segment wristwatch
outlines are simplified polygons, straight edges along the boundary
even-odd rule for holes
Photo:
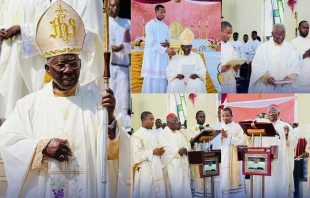
[[[117,121],[117,120],[115,117],[114,120],[110,123],[112,124],[108,125],[109,130],[110,129],[114,129],[116,125]]]

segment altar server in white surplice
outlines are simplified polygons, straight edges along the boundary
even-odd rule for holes
[[[267,111],[268,121],[272,123],[278,135],[274,137],[262,137],[262,147],[268,147],[274,145],[278,145],[278,159],[272,160],[271,169],[271,176],[265,177],[264,187],[265,191],[265,197],[284,198],[288,198],[293,197],[294,187],[293,173],[294,167],[294,149],[296,146],[298,141],[295,135],[292,127],[288,123],[281,121],[279,117],[280,111],[277,105],[272,104],[268,107]],[[254,176],[253,182],[254,190],[254,197],[261,197],[262,185],[262,181],[260,176]],[[255,138],[254,146],[261,146],[259,138]],[[263,120],[262,122],[267,122]]]
[[[294,81],[299,73],[299,56],[294,47],[291,43],[284,41],[285,37],[285,27],[281,24],[276,24],[273,29],[272,34],[273,38],[259,46],[256,52],[254,59],[252,63],[252,71],[249,86],[249,93],[295,93],[299,85],[299,81]],[[283,81],[289,80],[293,83],[280,84],[276,82]]]
[[[205,79],[206,73],[206,67],[200,55],[192,51],[192,42],[194,38],[194,34],[189,28],[185,28],[180,35],[179,39],[181,42],[181,48],[185,55],[179,55],[173,56],[168,65],[166,69],[166,73],[168,82],[167,93],[206,93]]]
[[[145,27],[146,36],[145,41],[145,46],[142,67],[141,75],[144,79],[142,89],[142,93],[166,93],[167,85],[166,72],[166,68],[168,64],[169,59],[169,55],[175,55],[175,52],[171,49],[169,49],[170,43],[170,35],[168,27],[162,20],[164,19],[166,12],[165,8],[161,5],[157,5],[155,8],[156,17],[147,23]]]
[[[90,90],[88,86],[82,86],[78,83],[82,65],[79,56],[81,52],[85,37],[85,30],[82,20],[74,9],[62,1],[58,0],[43,14],[37,26],[36,39],[43,56],[48,60],[45,67],[47,73],[52,76],[52,81],[41,90],[26,96],[17,102],[16,107],[0,129],[0,141],[1,153],[4,163],[8,183],[7,196],[12,198],[23,197],[85,197],[89,198],[98,197],[107,197],[111,198],[120,197],[130,197],[130,187],[125,184],[130,180],[130,140],[127,133],[123,132],[123,126],[120,113],[114,112],[115,102],[112,89],[105,89],[109,94],[104,94],[93,86]],[[107,165],[107,189],[106,194],[102,196],[102,135],[108,136]],[[56,19],[62,15],[64,25],[71,25],[70,33],[66,39],[49,36],[54,33],[51,23],[56,23]],[[106,107],[108,112],[107,124],[105,120],[102,107]],[[108,124],[108,130],[103,135],[103,130]],[[49,54],[52,49],[57,54]],[[129,159],[123,161],[128,155]],[[56,12],[61,8],[62,12]]]
[[[221,137],[222,141],[221,152],[221,167],[220,171],[221,179],[221,188],[223,197],[232,198],[239,198],[246,197],[245,181],[245,177],[242,173],[242,169],[241,165],[242,163],[238,161],[237,152],[237,146],[245,144],[244,132],[240,125],[232,121],[233,114],[230,108],[224,108],[222,112],[222,129]]]
[[[295,93],[310,93],[310,39],[307,37],[309,33],[309,23],[306,21],[301,21],[299,24],[299,36],[291,41],[297,51],[299,55],[300,66],[300,77],[299,75],[300,81],[300,85],[298,91]]]
[[[152,113],[148,112],[142,112],[141,117],[142,125],[139,130],[134,133],[132,137],[132,160],[134,168],[134,177],[133,198],[143,198],[147,197],[152,198],[166,198],[166,193],[164,179],[162,168],[162,164],[160,158],[165,151],[163,148],[159,148],[156,137],[153,132],[152,128],[154,124],[154,118]]]
[[[163,165],[163,171],[166,185],[167,197],[178,198],[192,198],[190,183],[190,178],[189,163],[188,159],[187,152],[190,148],[189,142],[186,139],[186,135],[179,131],[179,123],[177,117],[172,113],[167,116],[167,127],[165,127],[164,132],[160,134],[158,139],[159,147],[164,147],[165,151],[161,158]]]
[[[221,23],[222,40],[221,43],[221,73],[222,77],[221,92],[224,93],[235,93],[237,92],[236,87],[236,80],[235,78],[237,74],[239,67],[233,67],[230,65],[222,65],[233,59],[238,58],[234,49],[233,45],[229,42],[228,42],[231,36],[232,32],[232,27],[230,23],[225,21]]]
[[[124,123],[127,128],[130,128],[131,124],[130,116],[128,114],[130,103],[130,87],[129,85],[130,57],[131,50],[130,39],[131,21],[128,19],[118,17],[120,6],[119,0],[110,0],[109,3],[110,3],[109,24],[110,43],[112,48],[112,61],[110,67],[111,76],[110,81],[110,87],[114,92],[116,100],[116,108],[121,111],[122,115],[124,118]]]

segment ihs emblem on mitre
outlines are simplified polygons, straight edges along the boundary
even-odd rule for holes
[[[47,58],[53,56],[64,54],[79,54],[81,53],[85,37],[85,30],[83,22],[81,18],[75,10],[71,6],[60,0],[58,0],[50,6],[44,13],[41,17],[37,25],[36,40],[39,47],[41,51],[43,56]]]
[[[188,28],[184,28],[179,37],[180,42],[181,40],[181,45],[192,45],[192,42],[194,38],[194,33]]]

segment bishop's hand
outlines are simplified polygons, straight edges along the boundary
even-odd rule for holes
[[[19,25],[15,25],[6,30],[7,36],[9,38],[11,38],[15,36],[16,35],[20,34],[21,30],[20,31],[20,26]]]
[[[153,151],[153,155],[159,155],[160,156],[164,154],[165,152],[165,151],[164,147],[159,147],[161,148],[155,148]]]
[[[179,74],[175,77],[180,80],[184,79],[184,75],[180,74]]]
[[[224,65],[226,66],[221,66],[221,72],[226,72],[230,69],[231,65]]]
[[[114,92],[109,88],[106,89],[107,94],[102,93],[101,104],[103,108],[106,107],[108,111],[109,121],[109,123],[111,123],[115,117],[114,118],[114,113],[116,102],[114,95]]]
[[[274,77],[270,77],[267,79],[267,83],[271,85],[275,85],[275,81],[276,81]]]
[[[8,38],[7,35],[7,33],[5,29],[1,29],[0,32],[0,36],[1,40],[4,40]]]
[[[194,79],[198,78],[198,75],[196,74],[192,74],[191,73],[190,78],[196,80]]]
[[[240,68],[240,65],[238,65],[233,68],[236,73]]]
[[[71,150],[67,145],[67,140],[55,138],[52,138],[49,143],[44,149],[42,152],[44,154],[48,156],[49,157],[61,162],[65,161],[69,161],[72,154]]]

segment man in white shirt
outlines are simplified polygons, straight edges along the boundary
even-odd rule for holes
[[[241,47],[241,58],[246,58],[247,60],[248,57],[245,51],[249,48],[249,43],[251,42],[248,42],[248,35],[246,34],[244,34],[243,39],[244,42]]]
[[[117,109],[121,111],[124,121],[125,127],[130,128],[131,123],[130,118],[128,114],[130,103],[130,91],[129,80],[130,58],[131,49],[130,42],[130,35],[131,23],[129,19],[122,18],[118,17],[120,6],[119,0],[110,0],[109,26],[110,42],[112,50],[112,61],[110,67],[111,78],[110,79],[110,88],[114,91],[117,107]]]
[[[297,93],[309,93],[310,91],[310,43],[310,39],[308,38],[307,37],[309,33],[309,23],[306,21],[301,21],[299,24],[299,36],[291,41],[299,55],[300,69],[300,85],[298,89]]]
[[[172,49],[169,49],[170,43],[170,35],[168,27],[162,20],[165,18],[166,11],[164,6],[158,4],[155,8],[156,17],[147,23],[145,27],[146,36],[145,41],[145,46],[142,67],[141,75],[144,79],[142,89],[142,93],[166,93],[167,85],[166,72],[166,68],[168,64],[169,58],[168,54],[172,56],[176,54]]]
[[[155,123],[156,129],[154,131],[154,135],[157,137],[158,136],[163,132],[162,123],[161,119],[156,119]]]
[[[251,38],[252,36],[253,41],[250,42],[248,47],[245,51],[246,55],[247,53],[248,59],[248,63],[252,62],[253,60],[257,49],[260,45],[261,44],[260,41],[257,40],[257,33],[256,31],[252,31]]]
[[[241,48],[242,44],[239,40],[238,42],[239,35],[238,32],[234,32],[233,35],[233,40],[235,41],[230,42],[233,46],[236,52],[237,57],[240,58],[242,57],[242,53]]]

